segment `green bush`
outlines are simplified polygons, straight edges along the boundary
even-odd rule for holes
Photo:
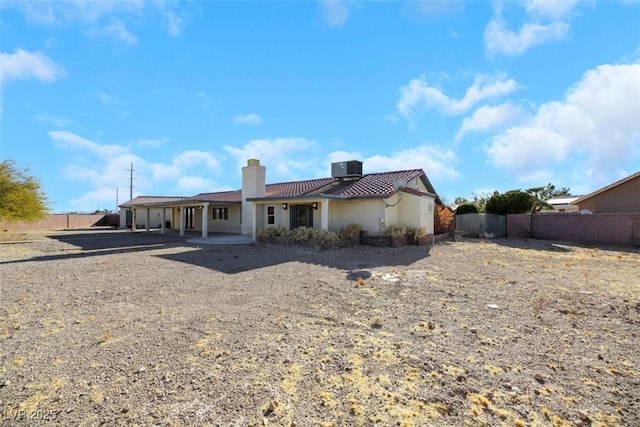
[[[456,211],[456,215],[460,215],[472,213],[478,213],[478,209],[476,205],[474,204],[469,203],[467,204],[462,204],[457,207]]]
[[[385,229],[384,233],[386,236],[393,237],[405,237],[407,234],[407,228],[404,226],[390,226]]]
[[[487,213],[501,215],[526,213],[531,211],[533,205],[536,201],[535,197],[530,194],[518,190],[514,190],[501,194],[495,194],[488,200],[485,208]]]
[[[340,233],[340,237],[346,240],[355,242],[359,242],[363,232],[362,227],[358,224],[352,223],[341,229]]]

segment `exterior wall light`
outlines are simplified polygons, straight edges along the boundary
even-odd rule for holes
[[[283,210],[287,210],[288,209],[288,205],[287,203],[283,203],[282,208]]]
[[[317,202],[313,202],[312,205],[313,209],[318,209],[318,204]]]

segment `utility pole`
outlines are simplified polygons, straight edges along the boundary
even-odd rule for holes
[[[133,184],[134,178],[133,173],[134,171],[133,166],[133,162],[131,163],[130,172],[130,182],[129,186],[130,192],[130,200],[134,199],[133,198],[133,190],[134,186]]]
[[[120,188],[116,187],[116,207],[115,211],[117,214],[119,207],[119,189]]]

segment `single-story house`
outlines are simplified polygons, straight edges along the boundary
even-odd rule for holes
[[[554,212],[578,212],[578,206],[573,204],[572,203],[580,198],[580,196],[565,196],[561,197],[554,197],[545,201],[552,208]]]
[[[574,201],[572,204],[578,206],[579,211],[587,210],[593,213],[640,213],[640,171],[593,192]]]
[[[382,234],[387,227],[400,225],[408,227],[425,228],[428,234],[434,234],[434,205],[441,202],[423,169],[416,169],[366,174],[362,174],[362,162],[354,161],[332,163],[332,177],[299,181],[266,184],[266,168],[256,159],[250,159],[242,171],[242,188],[238,190],[198,194],[191,197],[138,197],[120,205],[121,215],[126,217],[126,211],[130,212],[133,230],[143,223],[145,230],[158,227],[163,233],[166,228],[177,228],[183,236],[188,229],[201,231],[204,238],[211,232],[234,233],[252,236],[255,241],[259,230],[269,227],[285,227],[291,229],[303,226],[338,232],[349,223],[357,223],[372,236]]]

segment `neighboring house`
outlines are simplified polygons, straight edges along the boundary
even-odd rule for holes
[[[592,193],[575,200],[572,204],[578,206],[579,211],[587,210],[593,213],[640,213],[640,171],[600,189]]]
[[[580,196],[567,196],[565,197],[556,197],[549,199],[545,202],[553,208],[552,212],[578,212],[578,206],[571,204],[580,198]]]
[[[424,227],[429,235],[434,233],[434,205],[441,202],[423,170],[419,169],[367,174],[362,174],[362,163],[358,161],[332,163],[332,177],[272,184],[266,184],[266,169],[257,159],[250,159],[246,167],[242,168],[242,190],[198,194],[192,197],[177,198],[139,197],[121,205],[122,211],[131,210],[132,224],[144,224],[145,229],[160,228],[162,232],[168,227],[179,228],[181,236],[187,229],[200,230],[205,237],[210,232],[238,233],[251,236],[255,240],[259,230],[269,227],[285,227],[291,229],[303,226],[338,232],[349,223],[357,223],[372,236],[382,234],[386,227],[397,225],[419,228]]]

